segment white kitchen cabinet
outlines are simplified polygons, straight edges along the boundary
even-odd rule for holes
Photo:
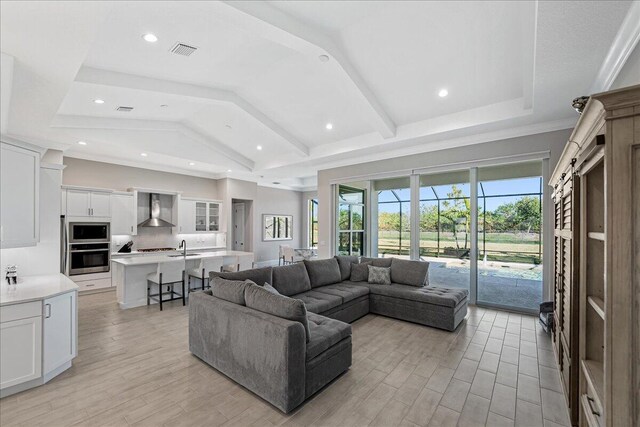
[[[40,153],[35,151],[2,142],[0,146],[0,157],[1,161],[0,176],[2,187],[0,194],[0,240],[2,248],[9,248],[34,246],[38,243],[39,237],[39,173]]]
[[[111,196],[111,208],[112,212],[111,219],[111,235],[133,235],[137,234],[137,212],[135,204],[135,199],[133,193],[113,193]]]
[[[195,233],[196,229],[195,217],[196,213],[196,201],[182,199],[180,200],[178,216],[179,233]]]
[[[111,193],[104,191],[94,191],[79,189],[72,189],[70,188],[66,190],[66,211],[68,216],[73,217],[88,217],[107,218],[111,217]]]
[[[39,378],[42,374],[42,325],[41,306],[40,302],[19,304],[4,307],[0,324],[0,390],[19,384]]]
[[[220,211],[220,202],[214,201],[191,199],[180,199],[179,212],[179,233],[191,233],[214,232],[219,231]]]
[[[44,300],[43,327],[43,341],[44,345],[43,362],[43,369],[46,374],[71,361],[76,355],[77,349],[76,338],[77,334],[76,327],[76,292],[69,292],[50,298]]]
[[[67,277],[60,273],[20,277],[17,287],[0,286],[0,398],[7,396],[44,384],[72,366],[72,360],[77,354],[77,286]]]

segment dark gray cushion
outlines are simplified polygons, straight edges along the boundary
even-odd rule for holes
[[[425,303],[447,307],[455,307],[463,301],[467,299],[468,295],[468,290],[464,289],[455,289],[432,287],[418,287],[393,283],[389,286],[372,284],[365,284],[369,289],[371,295],[381,295],[400,299],[416,303]]]
[[[248,279],[261,286],[265,283],[272,283],[272,267],[264,267],[262,268],[250,269],[237,272],[210,272],[210,278],[217,277],[221,277],[225,279],[232,280],[244,280]]]
[[[350,281],[355,282],[364,282],[368,281],[369,272],[368,267],[372,264],[369,262],[364,262],[357,264],[353,263],[351,266],[351,272]]]
[[[256,284],[250,281],[229,280],[218,277],[214,277],[212,281],[211,288],[212,295],[218,298],[241,305],[245,305],[245,299],[244,297],[245,289],[249,286]]]
[[[280,294],[289,296],[310,290],[311,288],[310,280],[306,269],[304,263],[296,263],[290,265],[274,267],[272,273],[273,277],[272,286],[277,289]]]
[[[393,258],[391,265],[391,282],[419,287],[428,285],[428,273],[429,263],[424,261],[420,261],[406,260],[397,258]]]
[[[307,271],[310,281],[311,287],[315,288],[326,285],[337,283],[341,281],[341,274],[338,262],[335,258],[328,258],[330,259],[314,260],[305,260],[303,261]]]
[[[367,267],[369,271],[368,279],[368,283],[374,284],[387,285],[391,285],[390,268],[380,267],[376,267],[371,265]]]
[[[302,323],[305,329],[306,335],[306,341],[309,342],[310,338],[309,327],[307,319],[307,311],[303,302],[299,300],[280,295],[273,294],[259,286],[254,285],[250,285],[245,288],[245,296],[246,306],[253,309],[282,318]]]
[[[359,256],[334,256],[338,262],[340,270],[341,277],[341,281],[349,280],[351,273],[351,264],[354,263],[356,264],[359,263]]]
[[[306,352],[306,360],[309,361],[339,342],[352,334],[352,330],[351,325],[343,322],[312,313],[307,313],[310,333],[310,340],[307,345]]]
[[[265,283],[263,287],[266,290],[274,294],[279,295],[281,294],[272,286],[268,283]]]
[[[361,296],[369,294],[369,290],[367,287],[347,284],[348,283],[341,283],[329,285],[314,289],[314,291],[342,297],[344,303],[348,302]]]
[[[379,267],[383,267],[387,268],[391,267],[391,264],[393,260],[393,258],[372,258],[362,257],[360,260],[361,263],[365,262],[369,262],[374,266]]]
[[[306,292],[294,295],[293,298],[303,301],[307,309],[307,311],[319,314],[338,306],[343,303],[342,297],[325,293],[319,292],[316,290],[312,290]]]

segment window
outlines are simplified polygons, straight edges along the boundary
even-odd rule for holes
[[[310,248],[317,248],[318,242],[318,199],[310,199],[308,202],[308,212],[309,218],[308,222],[309,226],[309,240],[308,240]]]
[[[364,255],[365,215],[365,189],[341,185],[338,188],[338,197],[337,227],[338,231],[337,240],[337,254],[342,255]]]

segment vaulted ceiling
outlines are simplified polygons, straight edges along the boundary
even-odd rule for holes
[[[5,2],[1,2],[2,98],[2,132],[49,148],[63,149],[68,156],[211,177],[231,176],[267,184],[276,181],[289,188],[312,188],[318,169],[571,127],[578,118],[569,103],[574,97],[605,88],[603,81],[612,52],[627,41],[619,34],[637,14],[637,6],[628,1],[499,2],[307,1],[243,2]],[[190,56],[170,52],[177,42],[197,48]],[[158,40],[150,44],[141,36],[154,34]],[[120,106],[134,108],[129,112],[117,111]]]

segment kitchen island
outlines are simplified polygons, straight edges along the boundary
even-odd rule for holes
[[[217,251],[213,252],[190,253],[185,257],[175,254],[163,254],[146,256],[126,257],[112,259],[112,280],[115,284],[118,302],[121,308],[125,309],[143,306],[147,304],[147,278],[148,274],[156,272],[159,263],[169,262],[179,260],[184,260],[185,270],[196,267],[202,258],[221,258],[223,265],[237,265],[239,269],[248,269],[252,267],[254,253],[238,251]]]

